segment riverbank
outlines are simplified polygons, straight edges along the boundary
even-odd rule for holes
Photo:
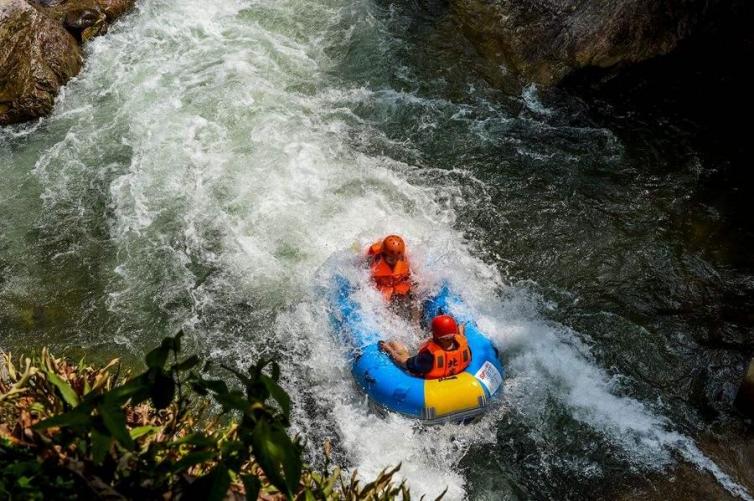
[[[359,482],[356,471],[346,474],[331,462],[331,447],[325,443],[325,462],[319,470],[302,464],[300,437],[293,440],[287,433],[292,403],[287,393],[277,384],[280,372],[276,363],[260,363],[236,374],[240,391],[220,380],[203,378],[196,370],[199,358],[181,356],[180,335],[166,339],[145,358],[146,371],[136,376],[123,375],[117,358],[101,368],[52,356],[45,348],[41,354],[17,357],[0,352],[0,494],[9,499],[199,499],[217,501],[229,499],[304,500],[407,499],[410,495],[405,484],[392,479],[400,467],[382,472],[373,482]]]

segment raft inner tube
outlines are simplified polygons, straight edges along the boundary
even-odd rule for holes
[[[485,412],[501,393],[504,370],[496,349],[491,342],[479,329],[472,319],[455,314],[456,321],[465,325],[465,333],[472,356],[470,365],[462,372],[453,376],[432,380],[412,375],[399,367],[379,348],[378,342],[384,339],[382,334],[365,322],[361,308],[352,297],[353,287],[343,276],[336,276],[334,287],[332,321],[341,341],[348,344],[350,349],[352,374],[357,383],[373,403],[388,410],[416,419],[428,424],[436,424],[449,421],[467,421]],[[445,283],[438,293],[423,303],[424,324],[437,315],[463,309],[460,297],[453,293]]]

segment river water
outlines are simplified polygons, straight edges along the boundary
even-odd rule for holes
[[[368,477],[397,462],[415,494],[437,495],[447,487],[447,499],[498,499],[611,497],[645,481],[651,485],[683,464],[727,495],[749,498],[752,481],[700,449],[697,438],[738,419],[729,407],[745,363],[746,335],[751,331],[752,263],[739,249],[750,235],[727,211],[719,192],[706,189],[716,168],[685,142],[679,125],[593,119],[585,102],[563,93],[544,93],[532,86],[504,92],[486,80],[472,51],[441,9],[376,0],[183,0],[150,0],[87,48],[87,68],[65,88],[51,118],[0,130],[0,347],[17,351],[49,344],[58,351],[97,360],[119,355],[133,364],[164,335],[183,327],[192,351],[242,365],[262,355],[275,355],[285,363],[285,381],[297,404],[294,428],[308,435],[311,461],[319,461],[319,443],[332,439],[338,461]],[[406,235],[422,288],[448,278],[463,294],[501,351],[507,370],[503,404],[474,425],[423,429],[405,418],[372,414],[349,378],[345,356],[332,335],[321,287],[333,267],[357,267],[352,249],[390,231]],[[411,327],[391,316],[388,331],[403,336]],[[364,300],[377,307],[377,299],[367,291]]]

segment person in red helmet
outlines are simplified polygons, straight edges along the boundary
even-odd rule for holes
[[[372,278],[376,286],[388,301],[398,297],[407,297],[411,291],[411,272],[406,254],[405,243],[399,235],[390,235],[370,246],[367,254],[370,259],[370,266]]]
[[[465,370],[471,362],[471,353],[464,332],[463,325],[459,326],[451,315],[440,315],[433,318],[431,324],[432,338],[424,342],[420,347],[417,354],[409,357],[409,352],[405,345],[397,341],[380,342],[380,348],[387,353],[396,364],[414,374],[429,379],[436,379],[453,376]]]

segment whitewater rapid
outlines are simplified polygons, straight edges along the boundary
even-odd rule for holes
[[[324,439],[334,441],[337,458],[366,478],[399,462],[413,493],[435,496],[447,488],[447,499],[464,499],[469,491],[463,458],[471,447],[482,449],[497,442],[497,429],[510,412],[520,417],[534,443],[546,450],[547,407],[556,401],[575,419],[617,447],[625,463],[638,471],[662,470],[680,456],[715,475],[727,489],[745,498],[748,494],[648,405],[621,393],[620,381],[598,365],[577,333],[546,319],[542,312],[552,306],[524,285],[509,285],[495,262],[479,257],[458,220],[459,212],[488,203],[485,184],[458,162],[451,170],[412,163],[414,145],[387,137],[356,109],[381,106],[397,111],[423,108],[463,125],[469,106],[420,97],[410,92],[349,81],[338,76],[341,54],[330,48],[345,46],[352,37],[384,34],[371,1],[155,0],[144,2],[109,34],[87,45],[87,65],[83,73],[66,87],[51,118],[34,125],[2,133],[7,136],[44,136],[38,157],[1,167],[10,174],[26,162],[41,204],[39,222],[43,234],[56,236],[55,263],[87,255],[96,262],[97,296],[91,302],[92,317],[105,318],[95,329],[86,314],[80,322],[87,333],[74,341],[88,347],[108,342],[137,356],[168,331],[184,328],[195,351],[243,365],[270,353],[285,360],[285,382],[296,403],[294,429],[306,433],[313,461]],[[350,378],[346,356],[334,340],[322,291],[333,265],[363,280],[355,252],[387,232],[405,235],[420,286],[428,290],[441,279],[449,279],[477,313],[480,325],[502,351],[507,368],[503,403],[477,424],[423,429],[405,418],[371,414]],[[469,124],[485,142],[514,117],[495,110]],[[390,318],[386,332],[410,341],[422,335],[397,318]],[[552,113],[537,103],[536,88],[527,88],[520,101],[536,115]],[[378,316],[382,306],[377,294],[365,288],[359,297]],[[600,465],[587,459],[573,465],[587,476],[601,476]],[[15,279],[13,288],[37,287],[31,274]],[[442,124],[427,122],[427,134]],[[391,154],[392,148],[406,151],[399,157]]]

